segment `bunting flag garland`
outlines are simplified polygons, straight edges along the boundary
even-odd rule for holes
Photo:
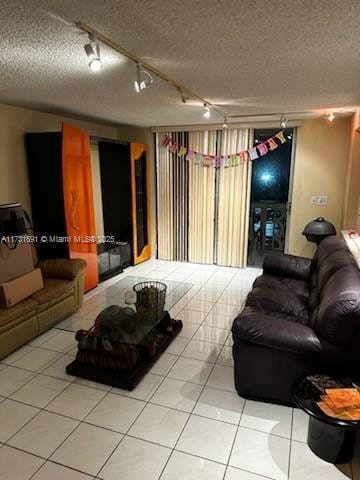
[[[212,155],[206,154],[189,149],[185,146],[180,144],[172,139],[169,135],[165,135],[164,139],[162,140],[161,145],[164,148],[180,157],[184,156],[187,161],[192,162],[199,166],[219,168],[222,167],[232,167],[240,165],[248,161],[253,161],[264,156],[270,152],[275,150],[287,141],[283,131],[279,131],[278,133],[261,143],[247,150],[240,152],[221,155]]]
[[[254,147],[248,150],[249,154],[251,160],[255,160],[255,159],[259,158],[259,156],[257,152],[257,147]]]
[[[267,140],[268,146],[269,144],[269,150],[271,151],[275,150],[278,146],[274,139],[275,138],[271,138]]]

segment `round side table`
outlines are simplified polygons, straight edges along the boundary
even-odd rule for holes
[[[350,461],[353,455],[357,431],[360,427],[360,421],[342,420],[328,416],[318,407],[317,403],[320,399],[321,392],[313,385],[308,376],[299,378],[294,384],[292,388],[292,396],[297,406],[309,415],[309,425],[307,442],[311,450],[320,458],[327,462],[337,464],[346,463]],[[339,387],[353,388],[354,385],[350,379],[342,380],[335,379]],[[327,376],[323,375],[317,375],[318,378],[324,377],[324,385],[327,389],[326,382]]]

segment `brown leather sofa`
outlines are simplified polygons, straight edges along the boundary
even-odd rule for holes
[[[313,260],[282,254],[272,254],[264,259],[263,274],[255,280],[252,291],[248,295],[244,309],[234,321],[232,329],[234,343],[233,350],[235,365],[235,383],[238,393],[245,397],[265,400],[277,403],[292,404],[291,389],[294,382],[300,376],[312,373],[323,373],[360,378],[360,272],[354,259],[342,239],[335,237],[328,237],[319,244]]]
[[[44,281],[44,287],[25,300],[8,309],[0,308],[0,360],[24,344],[45,331],[69,315],[77,311],[82,306],[84,287],[84,270],[86,263],[79,259],[52,259],[40,261],[38,265],[41,269]]]

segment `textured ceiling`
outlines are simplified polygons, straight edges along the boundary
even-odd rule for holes
[[[0,0],[0,66],[1,72],[0,101],[33,107],[47,111],[72,113],[116,123],[150,126],[203,123],[202,110],[192,102],[182,104],[176,90],[155,77],[153,87],[137,95],[133,88],[135,68],[133,63],[106,47],[102,47],[104,69],[98,74],[89,73],[83,47],[87,37],[73,26],[75,21],[84,21],[209,100],[222,106],[230,115],[348,108],[360,104],[360,0],[121,0]],[[222,121],[213,114],[209,122]]]

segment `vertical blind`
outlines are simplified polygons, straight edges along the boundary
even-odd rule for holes
[[[227,168],[223,166],[219,168],[219,185],[217,225],[215,227],[218,233],[218,240],[216,246],[216,254],[217,264],[222,265],[244,267],[246,264],[248,232],[249,210],[249,197],[251,177],[251,162],[246,162],[234,167]],[[239,152],[247,149],[249,145],[249,135],[250,133],[248,129],[239,129],[235,130],[225,130],[222,134],[222,138],[220,150],[220,154],[224,155],[230,152]]]
[[[177,156],[161,146],[163,139],[167,135],[177,142],[193,150],[212,155],[234,153],[248,149],[252,133],[249,129],[230,129],[223,131],[168,132],[157,135],[157,203],[158,257],[162,259],[186,261],[242,267],[246,265],[248,220],[249,216],[249,198],[251,174],[251,162],[234,167],[216,169],[212,167],[205,167],[186,161],[184,156]]]
[[[215,169],[202,167],[191,162],[189,165],[189,182],[188,186],[189,194],[189,236],[188,241],[189,245],[188,260],[192,262],[213,264],[214,232],[215,181]],[[199,132],[189,132],[189,143],[188,147],[192,150],[212,155],[216,154],[216,131],[203,131]]]

